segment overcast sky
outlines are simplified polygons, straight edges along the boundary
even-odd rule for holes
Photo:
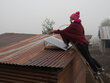
[[[81,16],[80,17],[81,21],[82,20],[83,27],[84,25],[85,33],[88,34],[97,35],[98,28],[103,20],[108,19],[106,18],[110,19],[110,0],[0,0],[0,34],[2,33],[9,32],[24,33],[28,33],[37,34],[41,33],[42,29],[42,23],[46,18],[53,19],[55,22],[54,29],[56,29],[60,26],[64,24],[69,24],[69,18],[71,14],[77,12],[75,11],[80,11]]]

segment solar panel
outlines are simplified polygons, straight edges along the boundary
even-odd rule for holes
[[[52,36],[47,38],[46,38],[43,40],[54,45],[66,51],[67,50],[73,45],[69,44],[68,48],[65,43],[61,40]]]

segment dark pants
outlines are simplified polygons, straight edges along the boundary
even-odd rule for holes
[[[101,68],[101,66],[94,58],[90,56],[90,53],[88,49],[88,45],[84,44],[75,43],[76,46],[79,51],[80,51],[82,55],[86,60],[89,64],[95,73],[96,72],[99,70],[96,68]]]

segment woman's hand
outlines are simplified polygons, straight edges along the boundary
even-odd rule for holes
[[[51,30],[50,31],[49,33],[53,33],[55,31]]]

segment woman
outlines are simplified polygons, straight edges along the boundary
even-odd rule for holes
[[[62,30],[54,30],[53,32],[57,34],[60,34],[65,44],[68,46],[69,42],[71,41],[75,44],[77,48],[81,53],[82,55],[88,62],[96,75],[100,75],[100,72],[104,70],[100,65],[95,59],[91,57],[88,49],[88,42],[85,38],[84,31],[84,29],[81,23],[81,22],[80,18],[79,20],[80,14],[79,10],[78,12],[74,13],[70,16],[70,21],[71,23],[66,29]]]

